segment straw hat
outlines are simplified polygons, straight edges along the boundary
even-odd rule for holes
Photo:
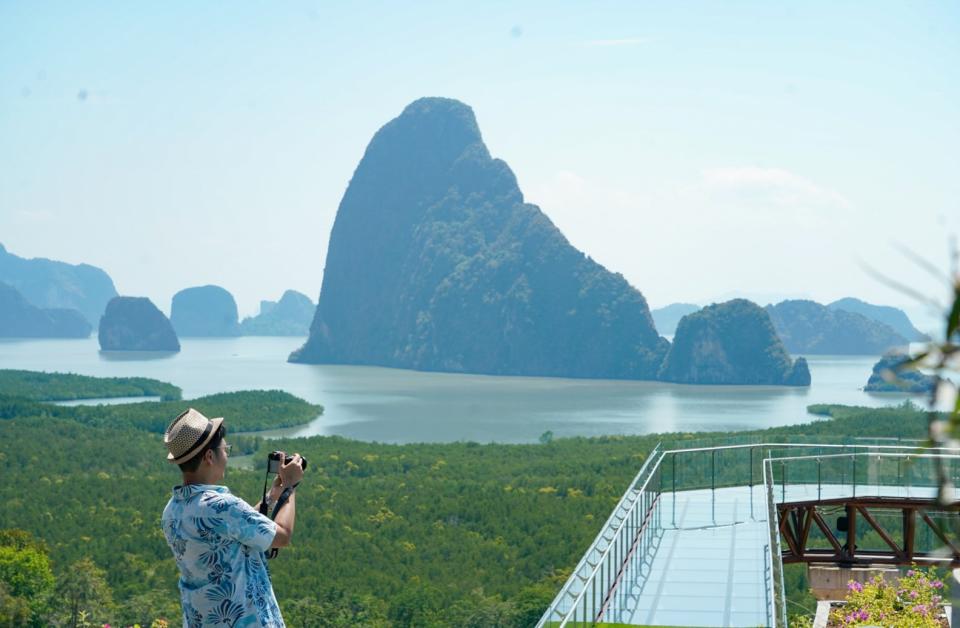
[[[164,442],[168,450],[167,460],[176,464],[180,464],[190,459],[200,451],[213,437],[222,423],[224,418],[209,419],[193,408],[189,408],[174,419],[167,428],[164,435]]]

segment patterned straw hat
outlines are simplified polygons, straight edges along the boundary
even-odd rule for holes
[[[193,408],[189,408],[174,419],[167,428],[164,435],[164,442],[168,450],[167,460],[176,464],[180,464],[190,459],[206,445],[213,437],[222,423],[224,418],[209,419]]]

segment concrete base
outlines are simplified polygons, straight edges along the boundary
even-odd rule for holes
[[[848,584],[851,580],[865,584],[873,580],[876,575],[882,575],[888,583],[895,584],[899,575],[898,569],[889,565],[861,566],[845,568],[834,565],[809,565],[808,570],[808,577],[810,588],[815,598],[819,600],[835,600],[844,599],[848,592]]]

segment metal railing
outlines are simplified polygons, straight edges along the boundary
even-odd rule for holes
[[[655,510],[659,500],[659,482],[650,485],[659,469],[663,455],[658,444],[651,453],[593,542],[589,547],[559,593],[538,622],[537,627],[550,626],[565,626],[572,621],[593,624],[598,622],[607,608],[628,559],[637,555],[637,541],[657,523]]]

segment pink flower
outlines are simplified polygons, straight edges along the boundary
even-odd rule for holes
[[[859,582],[850,580],[848,584],[848,590],[858,592],[863,592],[863,584]]]
[[[913,607],[912,611],[922,615],[926,615],[928,611],[928,606],[925,604],[921,604]]]
[[[930,583],[930,586],[936,589],[939,589],[943,587],[943,582],[939,580],[935,580]]]
[[[911,599],[916,599],[918,596],[918,592],[914,591],[910,591],[910,595],[909,593]]]
[[[912,577],[917,573],[913,570],[908,570],[906,574],[907,577]]]

